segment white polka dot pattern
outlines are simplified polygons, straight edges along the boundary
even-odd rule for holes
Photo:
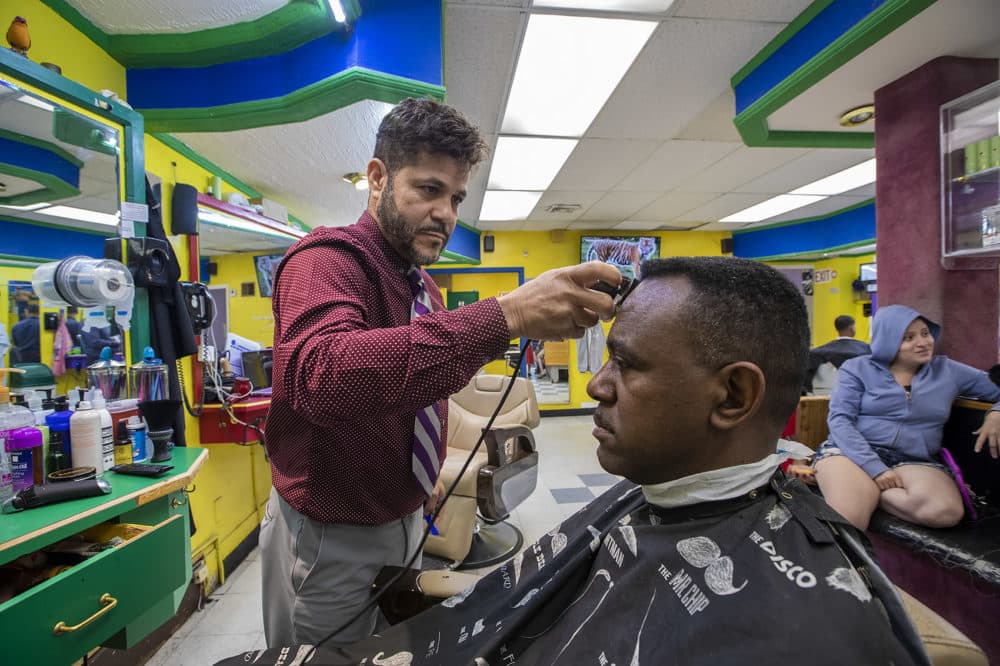
[[[418,410],[440,399],[441,437],[447,437],[447,397],[463,388],[484,363],[502,357],[511,337],[497,300],[489,299],[447,312],[436,284],[425,273],[424,277],[435,311],[410,322],[412,296],[405,272],[409,266],[384,239],[374,219],[365,212],[354,226],[316,229],[289,251],[276,276],[273,300],[275,328],[272,401],[267,422],[267,441],[274,487],[291,506],[314,520],[330,523],[373,525],[393,521],[418,509],[426,497],[411,472],[413,425]]]

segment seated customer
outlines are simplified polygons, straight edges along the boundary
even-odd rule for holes
[[[223,663],[396,664],[525,664],[792,664],[806,661],[834,664],[926,664],[928,659],[891,585],[865,552],[864,537],[800,483],[778,472],[777,437],[798,400],[808,352],[807,313],[799,290],[773,269],[752,261],[716,257],[655,260],[642,264],[642,282],[623,303],[607,341],[610,359],[589,382],[588,392],[599,403],[594,416],[599,462],[607,471],[627,478],[522,553],[459,595],[372,638],[347,647],[321,647],[309,658],[309,647],[274,649],[235,657]]]
[[[110,324],[102,328],[92,327],[88,330],[81,330],[81,348],[86,357],[86,363],[89,365],[99,360],[101,351],[105,347],[110,347],[113,353],[122,350],[122,338],[118,331],[118,325]]]
[[[933,527],[951,527],[960,521],[964,512],[961,491],[941,457],[943,427],[950,414],[953,400],[960,395],[996,403],[986,417],[974,447],[978,453],[988,441],[992,457],[997,458],[1000,429],[1000,391],[985,372],[933,353],[942,327],[907,306],[893,305],[878,309],[872,325],[872,355],[846,361],[841,367],[838,385],[831,398],[828,419],[830,438],[818,449],[815,466],[817,481],[828,503],[860,529],[866,529],[876,506],[907,521]]]
[[[829,395],[836,386],[837,371],[845,360],[859,356],[871,354],[871,349],[868,344],[856,339],[855,319],[848,315],[840,315],[833,321],[838,334],[836,339],[810,350],[806,379],[804,385],[804,394]]]

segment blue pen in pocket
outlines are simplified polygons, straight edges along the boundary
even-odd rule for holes
[[[428,514],[429,515],[425,515],[425,520],[430,528],[430,534],[436,536],[440,535],[438,530],[432,521],[432,516]]]

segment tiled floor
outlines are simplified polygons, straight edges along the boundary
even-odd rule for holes
[[[591,417],[548,417],[534,431],[539,454],[539,479],[535,492],[511,514],[510,521],[522,530],[526,545],[533,542],[620,479],[601,470],[594,453],[596,443],[591,434],[593,423]],[[203,609],[195,613],[154,656],[148,663],[152,666],[208,666],[223,658],[248,650],[264,646],[261,604],[260,559],[255,549],[248,558],[228,576],[224,585],[214,592]]]
[[[567,381],[553,383],[546,374],[545,376],[532,378],[531,380],[536,392],[537,400],[539,404],[566,404],[570,402],[569,385]]]

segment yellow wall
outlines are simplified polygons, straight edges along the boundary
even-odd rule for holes
[[[5,3],[6,12],[2,15],[4,30],[16,13],[26,19],[32,43],[27,56],[34,62],[50,62],[62,67],[62,75],[96,91],[108,88],[124,98],[126,94],[125,68],[121,65],[54,11],[39,0],[19,0],[15,2]]]
[[[211,286],[227,285],[229,292],[229,331],[258,342],[267,347],[272,346],[274,334],[274,321],[272,313],[272,298],[260,296],[254,264],[253,257],[264,252],[218,255],[210,258],[218,265],[218,271],[216,275],[211,276]],[[241,296],[241,283],[249,282],[254,285],[254,296]]]
[[[720,240],[731,235],[724,232],[606,232],[589,230],[557,233],[543,232],[495,232],[495,252],[481,254],[482,263],[476,269],[523,267],[525,280],[532,279],[547,270],[580,263],[580,240],[583,235],[618,235],[623,236],[652,235],[661,238],[661,257],[720,255]],[[456,273],[452,279],[452,291],[478,290],[480,300],[517,288],[516,274],[512,273]],[[575,344],[570,344],[569,374],[570,403],[539,405],[542,410],[579,408],[590,402],[585,386],[591,377],[591,373],[580,373],[577,369]],[[485,366],[485,372],[494,374],[506,372],[503,361],[496,361]],[[611,324],[605,324],[606,332]]]

